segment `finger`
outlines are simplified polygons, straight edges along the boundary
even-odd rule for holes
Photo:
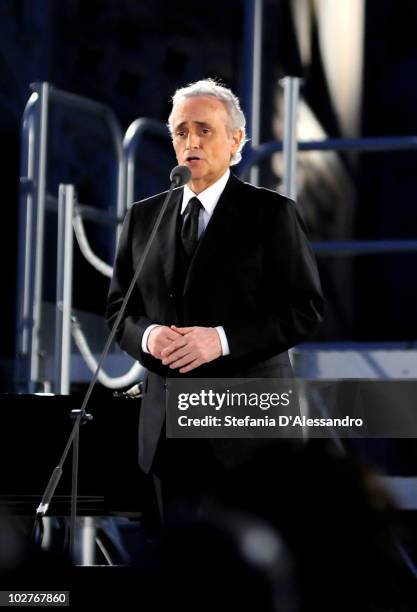
[[[182,331],[182,328],[178,328],[174,326],[171,326],[171,328],[177,335],[181,335],[181,336],[185,335],[185,332]]]
[[[162,334],[161,332],[154,337],[150,337],[153,343],[155,350],[162,351],[165,347],[169,346],[172,342],[182,336],[167,328]]]
[[[167,357],[171,354],[177,350],[186,346],[186,341],[181,337],[177,338],[170,343],[168,347],[167,345],[161,352],[162,357]]]
[[[182,350],[180,349],[172,354],[168,357],[163,357],[162,361],[164,365],[168,365],[173,363],[179,359],[181,359],[185,357],[191,353],[191,351],[189,348],[186,350]]]
[[[172,369],[179,369],[177,368],[183,367],[189,364],[196,359],[196,355],[193,353],[189,353],[183,357],[174,361],[169,367]]]
[[[172,325],[171,328],[182,334],[186,334],[190,332],[195,328],[193,327],[177,327],[174,325]]]
[[[181,374],[186,373],[198,367],[204,363],[201,359],[202,358],[198,358],[186,366],[181,368],[179,371]]]
[[[177,370],[178,368],[182,368],[187,365],[193,361],[195,361],[196,357],[191,353],[187,355],[181,359],[177,359],[176,361],[169,366],[171,370]]]
[[[161,339],[160,338],[157,344],[156,343],[156,348],[160,351],[161,355],[164,350],[171,346],[171,344],[176,340],[165,338]]]
[[[182,335],[170,329],[166,332],[165,339],[166,339],[170,341],[173,341],[177,339]]]
[[[164,365],[168,365],[177,360],[182,358],[188,354],[190,354],[190,350],[188,346],[186,346],[179,349],[170,355],[166,357],[164,355],[163,359],[163,363]]]
[[[177,359],[180,359],[191,353],[191,350],[189,346],[181,346],[175,351],[169,355],[167,356],[164,355],[162,359],[163,359],[164,364],[167,365],[171,363]]]
[[[179,329],[172,326],[169,328],[167,328],[167,334],[171,335],[169,336],[171,337],[175,337],[176,339],[180,339],[180,336],[181,338],[183,334],[179,331],[177,330]]]

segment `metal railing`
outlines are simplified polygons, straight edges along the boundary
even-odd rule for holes
[[[62,394],[69,394],[70,388],[71,327],[73,258],[73,247],[72,222],[75,198],[74,186],[60,184],[59,189],[59,196],[57,246],[56,303],[55,338],[55,379],[54,392]]]
[[[116,214],[110,215],[119,219],[123,217],[125,209],[125,167],[122,134],[119,124],[113,112],[107,106],[55,88],[47,82],[31,84],[33,91],[24,110],[21,137],[21,151],[20,204],[17,302],[17,322],[16,347],[18,358],[16,379],[25,381],[29,390],[35,390],[40,378],[40,335],[43,280],[43,256],[46,207],[57,201],[47,191],[47,165],[48,119],[50,104],[55,103],[78,112],[88,113],[97,119],[104,121],[112,140],[116,159],[116,174],[117,178],[116,201],[113,205]],[[106,217],[106,211],[100,211],[101,218]]]
[[[251,170],[253,166],[279,152],[283,153],[283,167],[282,192],[293,200],[297,198],[296,183],[296,156],[298,151],[320,151],[391,152],[417,150],[417,136],[385,137],[333,139],[329,138],[318,141],[298,141],[296,127],[297,109],[299,97],[300,79],[295,77],[287,77],[281,81],[284,88],[284,119],[283,140],[263,143],[258,146],[249,146],[239,167],[239,174],[241,178],[246,179],[251,175]],[[417,240],[349,240],[347,241],[337,241],[315,242],[311,245],[318,256],[353,256],[417,251]]]
[[[297,151],[346,151],[377,152],[417,150],[417,136],[400,136],[398,137],[378,137],[351,139],[337,139],[329,138],[317,141],[301,141],[297,142]],[[257,147],[249,147],[249,150],[245,152],[245,157],[242,161],[239,167],[239,175],[243,178],[248,178],[251,166],[263,160],[278,152],[285,152],[285,135],[283,141],[273,141],[261,144]],[[284,126],[284,133],[288,129]]]
[[[243,36],[244,40],[243,49],[244,54],[243,63],[243,74],[241,92],[241,97],[242,107],[246,117],[247,123],[247,132],[250,134],[252,146],[257,147],[260,142],[261,93],[262,84],[261,80],[262,74],[262,54],[263,32],[262,24],[263,6],[263,0],[245,0],[244,5]],[[259,175],[257,166],[251,167],[250,179],[252,183],[258,184]]]
[[[135,161],[136,152],[144,136],[149,135],[167,137],[167,144],[169,141],[168,129],[163,122],[152,119],[138,118],[130,124],[126,131],[123,141],[123,151],[126,168],[126,205],[129,206],[134,202],[134,192],[135,170],[136,170]]]
[[[91,373],[95,373],[98,364],[89,347],[80,325],[72,310],[72,289],[74,269],[73,262],[73,249],[74,237],[73,232],[77,233],[80,229],[77,225],[80,219],[76,210],[76,193],[73,185],[60,184],[58,203],[57,253],[55,325],[54,380],[53,389],[55,393],[64,394],[70,394],[70,382],[72,337],[85,362]],[[98,380],[104,385],[110,388],[118,388],[130,385],[138,381],[143,369],[135,362],[127,373],[116,377],[111,377],[102,368],[98,375]],[[106,276],[113,269],[92,253],[94,260],[88,262]],[[81,247],[82,254],[89,260],[87,251]]]

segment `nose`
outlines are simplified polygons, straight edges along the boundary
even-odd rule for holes
[[[200,139],[197,133],[192,131],[190,131],[187,138],[186,145],[186,149],[194,149],[199,148],[200,143]]]

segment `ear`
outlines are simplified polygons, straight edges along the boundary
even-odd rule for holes
[[[237,149],[238,150],[243,138],[243,130],[241,129],[237,129],[232,132],[232,150],[231,148],[232,155],[236,153]]]

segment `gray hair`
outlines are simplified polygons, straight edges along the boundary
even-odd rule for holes
[[[171,136],[173,135],[172,116],[176,104],[184,99],[193,97],[210,96],[214,97],[224,103],[231,123],[229,127],[232,131],[239,130],[243,131],[243,137],[238,150],[231,158],[230,165],[236,165],[242,160],[241,152],[247,140],[245,127],[246,121],[243,111],[241,109],[239,100],[230,89],[210,78],[192,83],[184,87],[177,89],[172,99],[172,109],[168,119],[168,126]]]

